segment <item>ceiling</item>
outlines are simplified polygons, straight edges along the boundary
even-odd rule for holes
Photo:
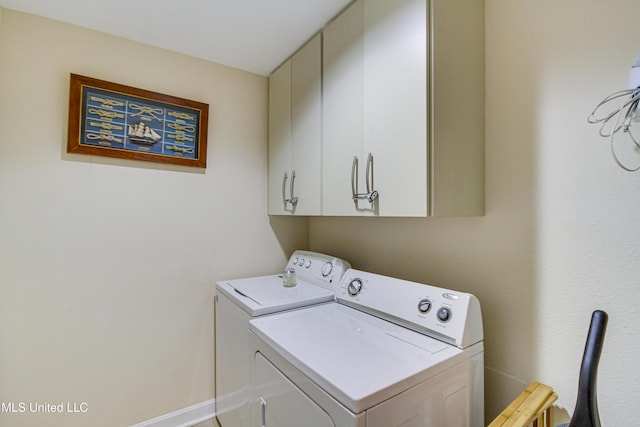
[[[230,66],[267,76],[282,62],[348,4],[351,0],[115,0],[104,1],[89,0],[0,0],[0,7],[29,13],[77,25]]]

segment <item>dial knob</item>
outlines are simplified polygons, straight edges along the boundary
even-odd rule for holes
[[[423,299],[419,302],[418,306],[418,310],[422,313],[426,313],[430,311],[432,305],[430,300],[428,299]]]
[[[300,258],[298,264],[298,266],[302,267],[304,264],[305,260],[302,258]]]
[[[328,277],[331,273],[333,269],[333,265],[331,262],[327,262],[322,266],[321,271],[321,273],[323,277]]]
[[[307,269],[311,267],[312,263],[312,261],[310,260],[308,260],[305,266],[306,269],[307,267]]]
[[[451,312],[449,308],[443,307],[442,307],[438,310],[437,315],[439,320],[443,322],[445,322],[449,320],[451,316]]]
[[[348,291],[349,295],[354,296],[356,296],[362,289],[363,284],[362,283],[361,279],[357,278],[351,281],[348,285]]]

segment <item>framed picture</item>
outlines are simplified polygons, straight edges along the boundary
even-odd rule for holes
[[[83,76],[70,74],[70,89],[67,152],[72,153],[87,154],[206,168],[207,135],[208,127],[208,104],[197,102]]]

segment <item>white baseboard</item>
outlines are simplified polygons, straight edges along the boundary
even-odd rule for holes
[[[130,427],[190,427],[194,425],[215,418],[215,398],[207,401],[201,402],[155,418],[136,424]]]

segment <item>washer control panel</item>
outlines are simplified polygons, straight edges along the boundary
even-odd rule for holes
[[[284,271],[290,268],[294,269],[298,280],[303,280],[332,291],[336,290],[344,273],[350,268],[350,264],[346,261],[329,255],[308,251],[297,250],[291,256]]]
[[[479,302],[476,297],[470,294],[351,269],[349,269],[343,277],[336,295],[337,302],[350,306],[412,329],[462,348],[483,340],[482,321]]]

